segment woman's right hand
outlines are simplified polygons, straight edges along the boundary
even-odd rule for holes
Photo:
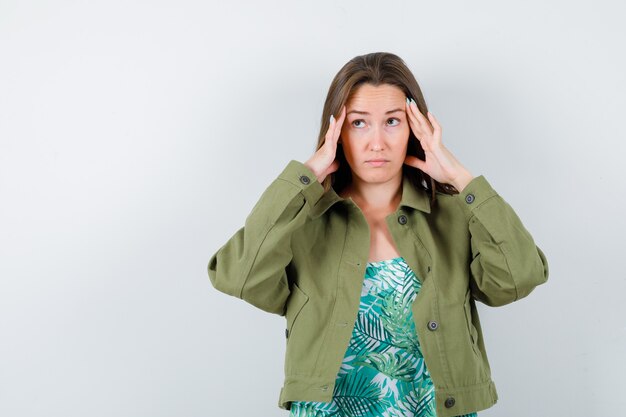
[[[325,142],[315,153],[309,160],[304,163],[316,176],[320,184],[326,177],[326,176],[336,171],[339,167],[339,163],[336,159],[336,155],[337,143],[345,117],[346,109],[344,104],[339,119],[332,119],[325,137]]]

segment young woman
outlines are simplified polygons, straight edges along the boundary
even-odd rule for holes
[[[402,60],[392,53],[375,53],[354,57],[341,69],[332,82],[325,102],[316,152],[304,163],[292,159],[261,196],[243,225],[210,259],[207,270],[213,287],[286,319],[285,383],[280,392],[278,405],[295,416],[477,416],[476,412],[492,406],[498,398],[487,357],[475,300],[490,306],[501,306],[525,297],[548,278],[548,261],[510,205],[492,188],[483,175],[473,176],[442,143],[442,128],[428,109],[416,80]]]

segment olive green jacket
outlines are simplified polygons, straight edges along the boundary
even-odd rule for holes
[[[219,291],[240,298],[264,311],[286,316],[285,380],[280,392],[278,407],[289,410],[292,400],[331,402],[335,381],[356,322],[370,246],[369,226],[359,207],[349,198],[340,198],[333,188],[326,193],[312,171],[300,162],[292,159],[264,192],[247,217],[245,223],[209,260],[208,273],[212,285]],[[438,193],[431,208],[428,191],[414,186],[404,176],[401,201],[397,210],[385,219],[398,251],[421,282],[421,288],[412,305],[413,316],[424,359],[434,384],[437,415],[441,417],[461,415],[491,407],[498,399],[487,356],[475,300],[490,306],[501,306],[525,297],[538,285],[548,281],[548,266],[546,258],[509,204],[494,189],[481,174],[475,178],[457,195]]]

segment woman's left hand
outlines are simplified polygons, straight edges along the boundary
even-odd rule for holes
[[[410,155],[406,156],[405,163],[421,170],[440,183],[445,183],[453,185],[460,192],[474,176],[462,165],[442,143],[442,129],[432,113],[427,112],[428,119],[420,112],[414,100],[409,103],[407,100],[406,109],[411,129],[416,137],[419,141],[425,153],[425,161]]]

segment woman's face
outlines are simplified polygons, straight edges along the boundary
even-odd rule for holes
[[[346,104],[346,118],[343,123],[339,140],[342,145],[346,159],[351,168],[353,179],[357,178],[365,182],[385,182],[400,174],[405,160],[410,129],[406,114],[406,96],[400,88],[387,84],[380,85],[376,87],[370,84],[362,84],[355,92],[351,98]]]

